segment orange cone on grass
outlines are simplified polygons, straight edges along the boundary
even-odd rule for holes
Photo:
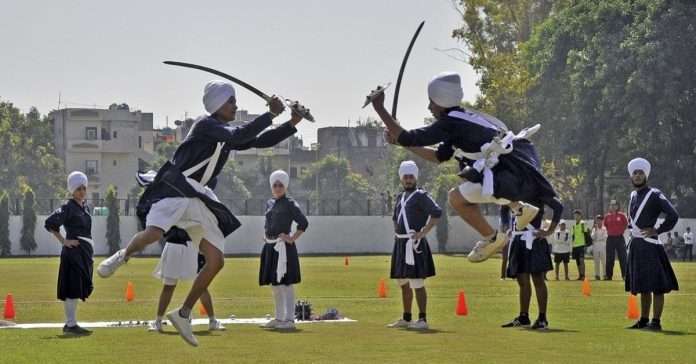
[[[4,309],[4,316],[3,314],[4,319],[9,320],[14,320],[15,318],[15,310],[14,306],[13,295],[9,292],[6,297]]]
[[[588,278],[586,277],[583,282],[582,285],[582,294],[587,297],[591,296],[591,288],[590,283]]]
[[[207,316],[208,314],[203,304],[201,303],[199,303],[199,315],[202,316]]]
[[[637,300],[636,296],[631,294],[628,298],[627,317],[630,319],[634,320],[639,318],[640,316]]]
[[[380,279],[378,286],[378,297],[381,298],[386,298],[387,296],[387,289],[385,279]]]
[[[134,286],[132,282],[128,280],[125,295],[126,301],[129,302],[133,301],[135,298]]]
[[[344,266],[348,267],[349,265],[349,258],[347,255],[344,259]]]
[[[459,292],[457,305],[456,310],[456,315],[459,316],[467,316],[468,314],[468,308],[464,291],[463,290]]]

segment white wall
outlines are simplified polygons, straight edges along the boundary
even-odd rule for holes
[[[390,217],[370,216],[310,216],[308,229],[298,243],[298,249],[302,254],[361,253],[391,253],[393,242],[393,225]],[[257,254],[261,251],[264,216],[240,216],[242,226],[226,240],[225,254]],[[467,252],[479,237],[470,227],[457,217],[450,217],[448,252]],[[46,216],[38,216],[36,236],[38,248],[31,255],[60,255],[60,246],[53,236],[42,227]],[[95,255],[105,255],[108,251],[105,243],[106,217],[96,216],[92,218],[93,224],[92,233],[95,243]],[[10,234],[13,255],[24,255],[19,246],[21,223],[21,216],[11,216],[10,221]],[[137,231],[137,219],[132,216],[121,216],[121,238],[123,247]],[[676,227],[676,231],[682,233],[687,225],[696,228],[696,219],[681,219]],[[437,252],[437,241],[434,228],[428,237],[432,251]],[[153,244],[143,254],[160,254],[159,244]],[[491,223],[496,224],[495,218],[488,218]]]

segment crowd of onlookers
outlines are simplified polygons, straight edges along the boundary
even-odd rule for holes
[[[562,267],[564,280],[570,280],[568,265],[572,259],[575,263],[578,273],[576,280],[584,280],[586,275],[585,268],[585,258],[590,255],[594,261],[594,279],[599,280],[612,280],[614,276],[614,266],[618,259],[622,280],[625,276],[626,272],[628,241],[626,234],[629,224],[628,219],[615,200],[611,200],[607,214],[595,216],[591,223],[585,221],[581,210],[574,210],[574,221],[570,224],[562,219],[555,232],[547,238],[555,267],[555,279],[559,280]],[[693,261],[694,237],[691,227],[687,226],[684,232],[674,231],[667,233],[659,237],[669,258],[677,260]],[[503,273],[506,261],[503,259]]]

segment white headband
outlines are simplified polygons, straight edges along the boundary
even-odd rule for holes
[[[269,180],[269,181],[271,188],[275,182],[279,182],[282,183],[285,188],[288,188],[289,182],[289,177],[287,173],[285,171],[281,170],[276,170],[270,175]]]
[[[410,160],[406,161],[404,161],[400,164],[399,171],[399,176],[401,179],[405,175],[413,175],[417,180],[418,178],[419,171],[418,167],[414,161]]]
[[[428,97],[436,104],[445,108],[449,108],[459,106],[463,97],[460,76],[454,72],[443,72],[432,79],[428,85]]]
[[[646,177],[649,177],[651,169],[651,165],[646,159],[642,158],[635,158],[628,163],[628,169],[629,175],[631,175],[637,170],[641,170],[645,173]]]
[[[203,103],[206,110],[209,114],[212,114],[219,110],[232,96],[235,96],[235,90],[231,83],[218,80],[214,80],[206,83],[204,90]]]
[[[67,187],[70,193],[72,193],[81,186],[87,187],[88,183],[88,179],[86,175],[82,172],[78,171],[73,171],[68,175],[67,180]]]

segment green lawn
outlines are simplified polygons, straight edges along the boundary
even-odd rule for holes
[[[344,257],[302,257],[303,283],[297,287],[298,298],[309,299],[318,312],[334,306],[357,323],[300,326],[295,333],[268,332],[251,325],[228,325],[227,332],[198,332],[200,348],[187,346],[173,331],[164,335],[149,333],[142,328],[98,329],[89,337],[64,339],[56,329],[0,330],[0,363],[100,362],[136,363],[141,362],[193,363],[198,362],[294,362],[411,363],[578,362],[696,362],[696,264],[674,263],[682,290],[667,297],[662,333],[625,330],[630,321],[625,318],[626,300],[622,282],[592,282],[592,297],[582,297],[580,282],[550,281],[549,321],[552,329],[544,333],[521,329],[501,329],[500,324],[513,318],[518,312],[516,282],[498,280],[499,260],[495,259],[479,264],[470,264],[464,257],[436,256],[437,277],[428,280],[430,332],[422,333],[387,329],[383,326],[401,315],[400,300],[395,282],[389,281],[389,299],[376,298],[376,287],[380,278],[388,278],[389,256],[351,257],[349,268],[344,266]],[[88,302],[79,306],[78,317],[80,321],[153,319],[161,283],[150,276],[156,262],[154,258],[134,259],[109,280],[95,278],[95,292]],[[61,322],[63,318],[62,303],[55,299],[55,284],[58,265],[58,258],[0,259],[0,294],[14,293],[18,322]],[[258,258],[230,258],[211,288],[218,316],[259,317],[272,312],[270,289],[257,286]],[[457,295],[462,288],[467,294],[469,316],[458,317],[454,315]],[[127,304],[123,298],[127,280],[135,284],[136,300]],[[179,304],[190,285],[182,283],[173,302]],[[534,298],[530,316],[536,317]],[[590,259],[587,272],[593,272]]]

